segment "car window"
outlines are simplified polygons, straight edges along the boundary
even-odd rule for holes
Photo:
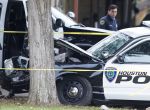
[[[124,60],[125,63],[150,63],[150,41],[147,41],[145,42],[141,44],[140,44],[127,52],[125,55]]]

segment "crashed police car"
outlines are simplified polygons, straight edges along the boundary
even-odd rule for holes
[[[73,69],[86,70],[88,71],[72,72],[59,72],[60,77],[62,73],[62,80],[57,83],[59,98],[62,103],[81,104],[87,104],[91,102],[91,101],[96,102],[101,105],[103,102],[116,103],[131,105],[135,104],[136,105],[140,105],[144,104],[144,106],[148,105],[150,100],[149,98],[150,96],[149,92],[150,92],[149,86],[150,82],[150,73],[149,69],[150,65],[150,27],[144,22],[147,26],[131,28],[124,29],[117,32],[117,33],[107,37],[96,44],[86,51],[89,54],[94,55],[93,60],[92,58],[93,63],[85,63],[89,66],[82,67],[83,63],[76,65],[70,65],[61,68],[66,69]],[[96,60],[95,61],[95,57],[99,59],[100,61]]]
[[[61,103],[65,104],[80,105],[87,105],[93,102],[97,104],[101,104],[109,102],[109,103],[117,104],[138,105],[142,105],[146,106],[150,104],[150,92],[149,86],[150,82],[150,73],[149,69],[150,65],[150,27],[142,26],[143,27],[138,27],[123,29],[112,35],[105,38],[96,44],[86,51],[66,41],[62,40],[57,40],[57,44],[64,50],[65,48],[66,52],[64,53],[60,53],[57,55],[64,55],[58,61],[57,56],[56,54],[55,56],[56,59],[55,68],[60,71],[56,71],[56,79],[58,96]],[[26,75],[27,71],[10,71],[8,70],[5,72],[7,77],[11,77],[12,84],[10,89],[13,90],[13,93],[26,92],[28,91],[29,83],[29,74]],[[15,59],[11,58],[6,60],[8,61],[5,65],[6,68],[13,68],[15,64]],[[22,65],[27,65],[28,59],[23,62],[19,59],[23,59],[20,55],[17,61]],[[22,72],[22,74],[17,74],[17,72]],[[25,68],[27,66],[21,66]]]

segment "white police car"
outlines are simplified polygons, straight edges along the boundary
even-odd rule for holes
[[[73,54],[74,57],[80,60],[80,62],[72,62],[70,61],[66,64],[61,65],[56,63],[56,68],[60,68],[63,70],[57,72],[57,77],[56,79],[58,92],[58,96],[61,103],[65,104],[82,105],[88,105],[91,101],[98,104],[101,104],[109,102],[109,104],[115,103],[116,104],[139,105],[143,105],[145,106],[150,105],[150,69],[149,71],[150,65],[150,27],[143,26],[141,27],[137,27],[120,30],[116,33],[112,35],[105,38],[93,46],[85,52],[72,45],[72,46],[67,43],[69,48],[75,48],[71,50],[78,51],[78,54]],[[90,58],[90,59],[84,56],[80,56],[80,54],[84,54]],[[66,71],[62,69],[70,69],[73,71]]]
[[[104,39],[86,51],[88,52],[100,59],[104,61],[105,64],[104,69],[102,81],[103,85],[103,93],[106,101],[114,100],[116,101],[118,100],[119,102],[127,100],[128,104],[134,102],[136,103],[141,101],[147,103],[150,101],[150,27],[147,25],[148,26],[130,28],[124,29],[119,31],[115,34]],[[145,24],[149,24],[147,23],[149,22],[145,23]],[[98,93],[101,94],[101,92]]]

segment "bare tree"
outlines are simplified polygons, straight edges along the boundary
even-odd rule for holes
[[[51,0],[29,0],[28,6],[28,10],[29,14],[28,13],[29,29],[29,37],[30,57],[30,68],[37,69],[41,69],[40,71],[38,70],[30,71],[30,89],[29,98],[28,102],[32,104],[45,105],[51,105],[58,104],[59,102],[57,97],[56,88],[55,75],[55,71],[53,70],[50,71],[42,69],[54,69],[54,55],[53,51],[54,45],[53,40],[51,14]]]

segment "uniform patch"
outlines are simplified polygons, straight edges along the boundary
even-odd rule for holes
[[[112,67],[108,67],[110,68],[106,68],[105,74],[106,78],[109,82],[112,82],[115,78],[117,73],[117,69]],[[107,72],[107,70],[108,70],[108,71]]]
[[[100,20],[100,25],[104,25],[105,24],[105,20]]]

